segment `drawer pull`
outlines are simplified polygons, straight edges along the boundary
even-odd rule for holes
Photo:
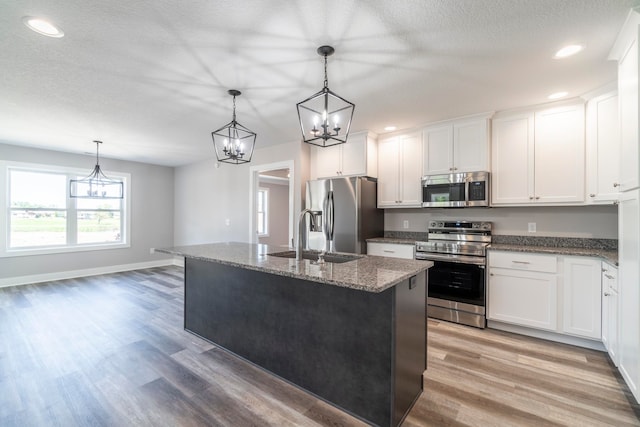
[[[391,250],[383,250],[383,252],[388,253],[395,253],[395,251]]]
[[[614,279],[615,277],[605,273],[604,276],[608,279]]]
[[[512,263],[520,264],[524,264],[526,265],[530,264],[530,262],[522,261],[520,261],[512,260]]]

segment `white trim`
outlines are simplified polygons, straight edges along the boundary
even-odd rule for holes
[[[601,341],[569,335],[540,330],[491,320],[487,320],[487,328],[505,331],[509,332],[562,343],[600,351],[605,352],[607,351]]]
[[[293,242],[294,214],[294,206],[295,192],[294,179],[295,175],[294,160],[288,160],[279,162],[253,166],[250,167],[250,180],[249,205],[250,209],[249,222],[249,243],[258,243],[258,236],[256,232],[256,223],[255,214],[257,194],[257,189],[259,186],[259,176],[261,172],[279,169],[289,169],[289,229],[288,242]]]
[[[135,270],[173,265],[182,266],[179,259],[171,258],[161,260],[127,264],[101,267],[87,269],[66,271],[25,276],[20,276],[0,279],[0,288],[5,287],[16,286],[44,282],[69,279],[74,278],[106,274]]]

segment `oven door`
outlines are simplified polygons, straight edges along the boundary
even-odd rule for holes
[[[484,307],[485,305],[485,265],[481,265],[437,260],[433,260],[434,266],[428,270],[428,297],[433,298]]]

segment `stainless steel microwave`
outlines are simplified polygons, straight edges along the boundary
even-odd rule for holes
[[[438,207],[442,208],[453,207],[489,207],[490,191],[489,172],[483,171],[475,172],[457,173],[441,175],[429,175],[422,177],[422,207]]]

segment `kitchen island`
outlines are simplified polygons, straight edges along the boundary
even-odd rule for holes
[[[185,257],[185,305],[184,328],[253,363],[373,425],[398,426],[422,391],[422,375],[426,367],[426,271],[433,263],[362,255],[348,262],[327,262],[322,264],[306,259],[299,261],[268,254],[281,252],[283,248],[241,243],[218,243],[160,249],[156,251]]]

